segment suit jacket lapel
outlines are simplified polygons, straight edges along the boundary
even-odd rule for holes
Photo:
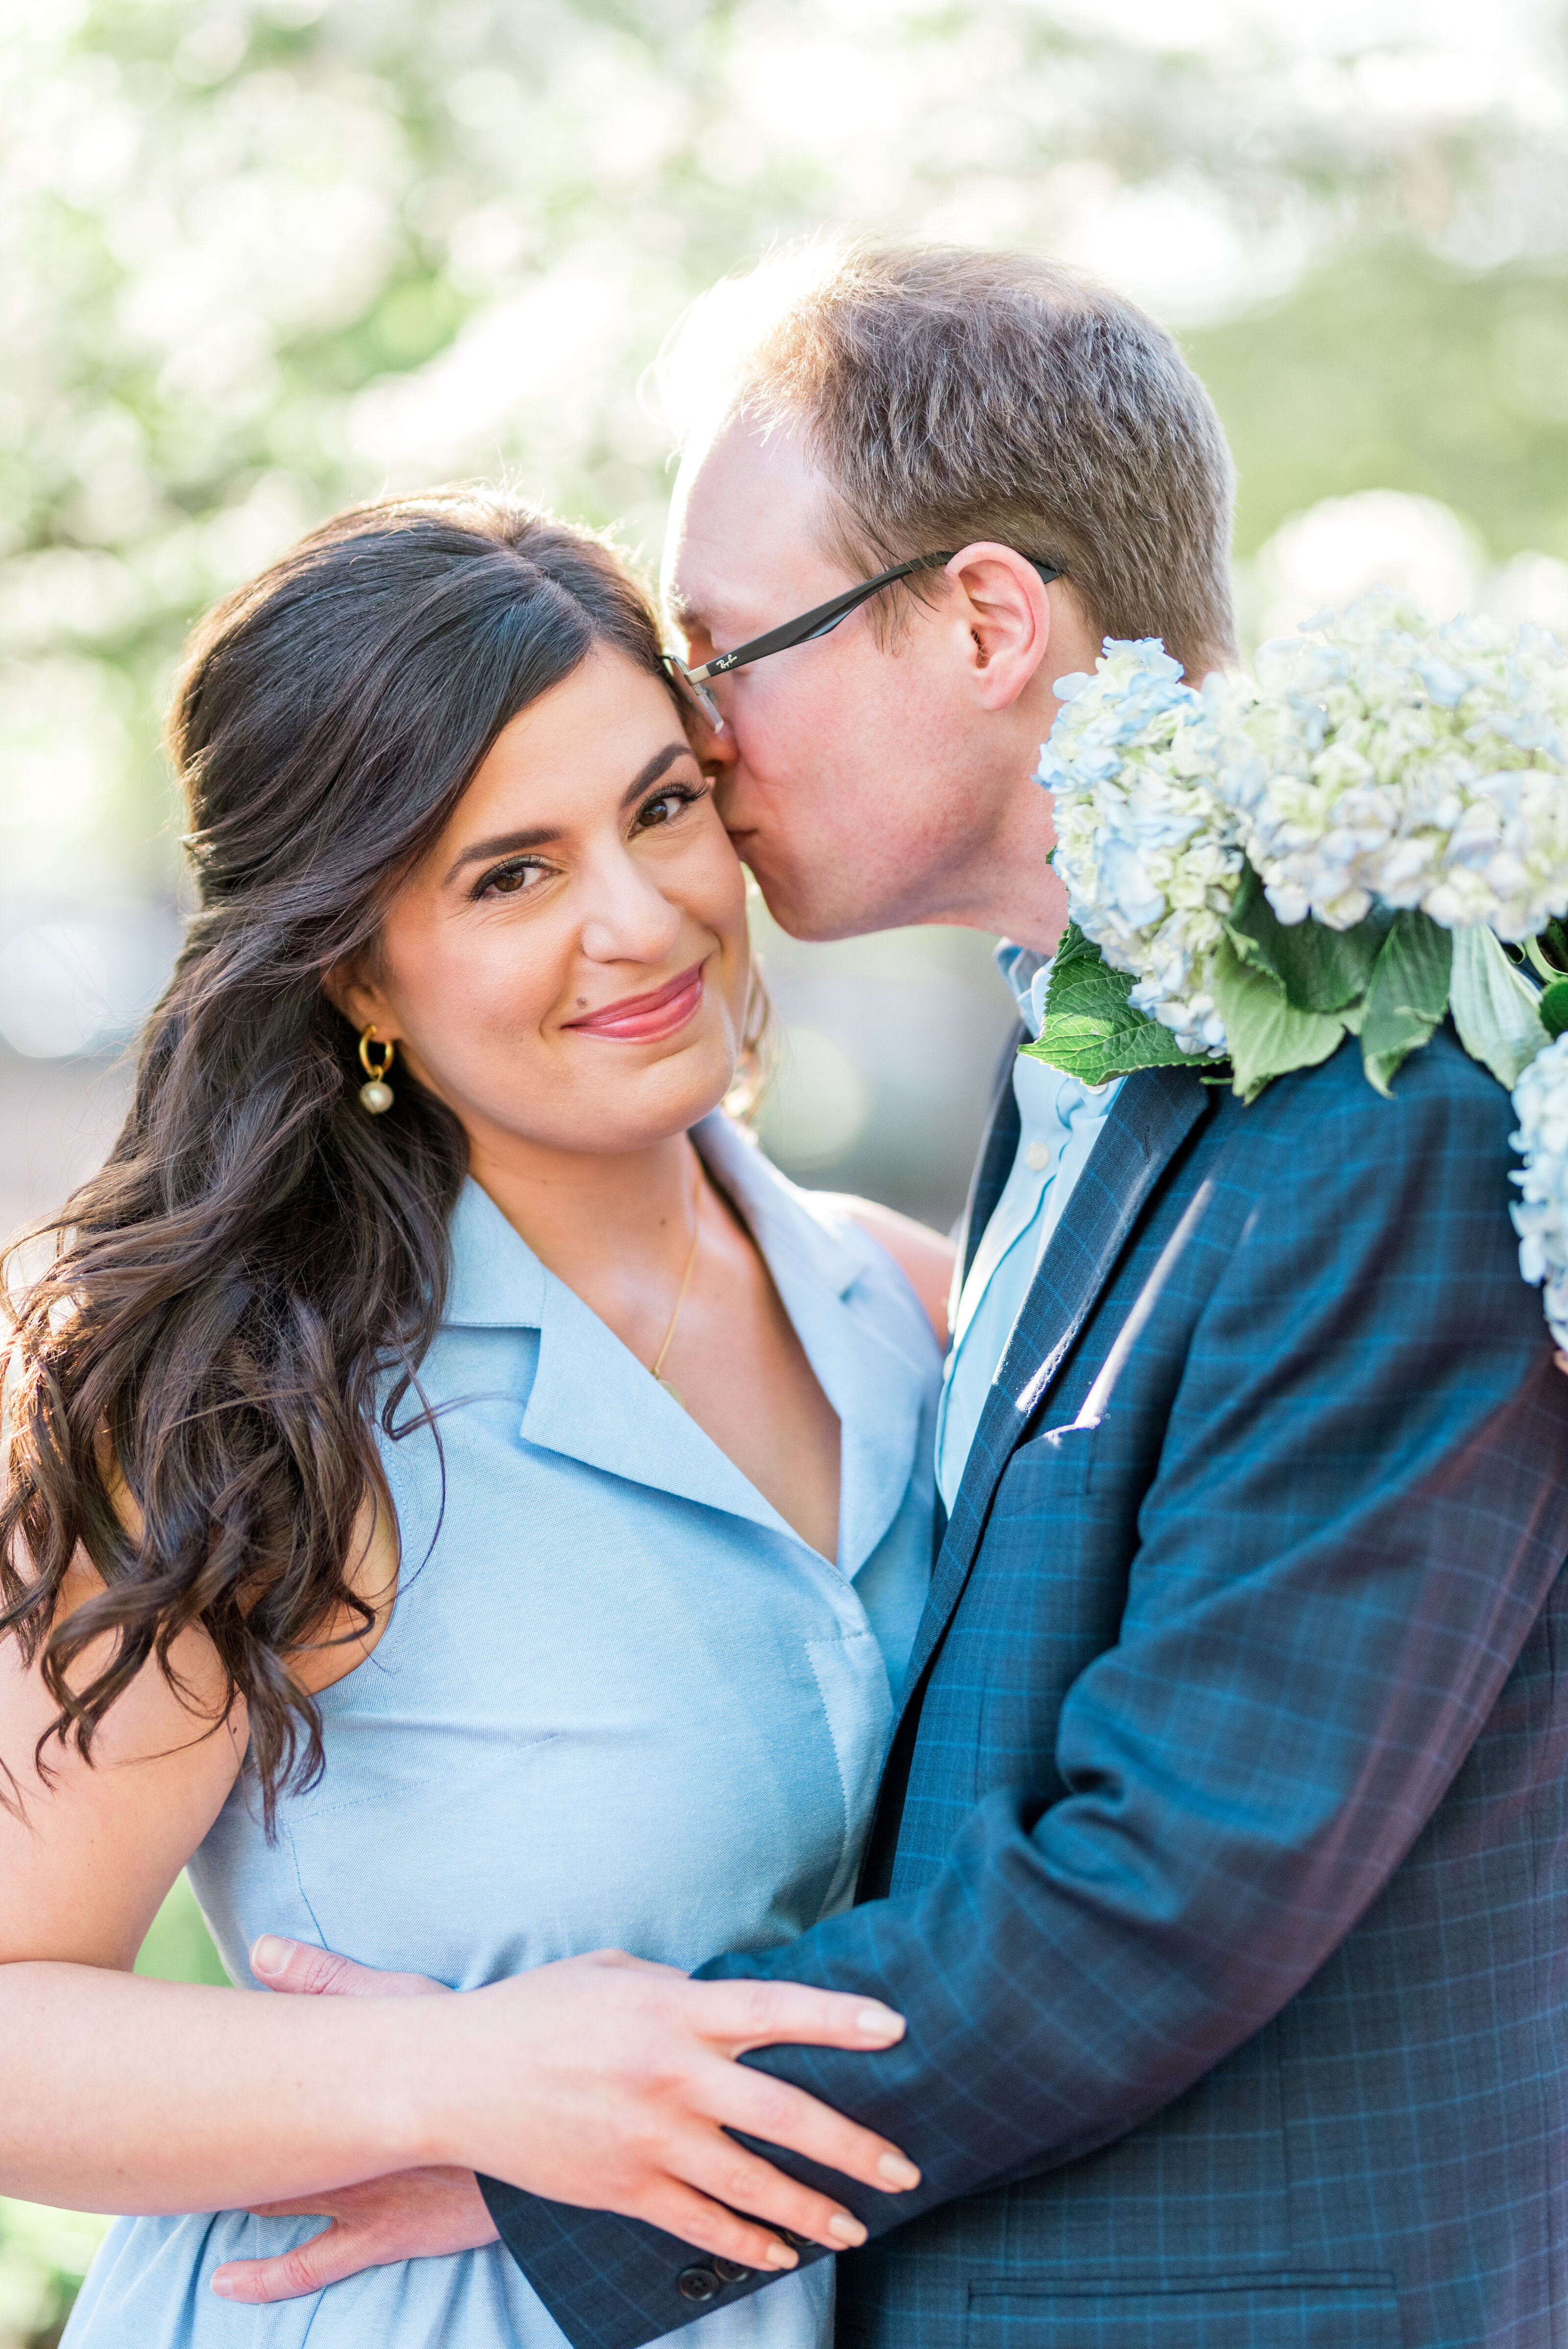
[[[1137,1073],[1125,1081],[1043,1259],[982,1413],[938,1561],[904,1685],[912,1695],[965,1585],[1000,1476],[1116,1265],[1135,1221],[1172,1156],[1205,1112],[1210,1096],[1198,1076],[1185,1068],[1163,1068]]]
[[[1021,1020],[1004,1044],[994,1078],[984,1140],[973,1171],[960,1230],[959,1259],[961,1266],[960,1283],[966,1278],[983,1233],[1007,1181],[1016,1152],[1020,1130],[1020,1116],[1012,1078],[1018,1050],[1029,1034]]]

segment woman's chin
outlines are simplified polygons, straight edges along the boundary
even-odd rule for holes
[[[607,1065],[594,1072],[590,1120],[602,1130],[598,1147],[636,1146],[635,1136],[645,1133],[649,1141],[686,1131],[721,1104],[735,1082],[739,1061],[728,1023],[715,1020],[662,1048],[601,1047]]]
[[[658,1081],[663,1071],[649,1070],[647,1087],[632,1082],[624,1087],[624,1097],[606,1102],[600,1140],[584,1146],[614,1149],[646,1147],[688,1131],[722,1105],[735,1082],[738,1062],[727,1049],[722,1055],[691,1053],[706,1064],[680,1073],[680,1081],[667,1084]]]
[[[532,1155],[544,1149],[567,1154],[621,1153],[653,1147],[688,1131],[722,1104],[735,1082],[739,1062],[727,1039],[722,1046],[694,1044],[635,1067],[639,1053],[611,1046],[618,1064],[594,1072],[571,1100],[560,1083],[530,1089],[525,1101],[496,1104],[493,1112],[458,1110],[472,1143],[483,1153],[504,1155],[508,1145],[520,1145]],[[537,1118],[542,1099],[552,1112],[546,1123]]]

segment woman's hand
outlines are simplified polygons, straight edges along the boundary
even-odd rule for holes
[[[290,2251],[263,2259],[226,2262],[213,2272],[212,2289],[224,2298],[249,2303],[272,2302],[313,2292],[371,2267],[414,2258],[449,2255],[496,2242],[498,2234],[472,2170],[430,2165],[310,2197],[254,2206],[255,2217],[323,2216],[334,2223]],[[266,1934],[253,1946],[250,1963],[256,1978],[275,1991],[307,1996],[452,1995],[445,1985],[419,1974],[378,1971],[331,1952]]]
[[[736,2145],[729,2129],[787,2147],[886,2192],[909,2189],[919,2174],[896,2147],[786,2084],[738,2064],[749,2049],[777,2043],[828,2044],[876,2053],[903,2036],[903,2020],[875,2001],[786,1983],[692,1982],[677,1971],[609,1951],[558,1962],[449,2002],[433,2056],[448,2113],[441,2133],[492,2173],[546,2198],[640,2218],[707,2252],[760,2270],[793,2268],[797,2258],[774,2227],[840,2250],[865,2240],[865,2229],[848,2211]],[[291,2254],[219,2269],[213,2284],[234,2299],[273,2300],[319,2288],[371,2264],[476,2247],[495,2235],[471,2174],[443,2162],[306,2201],[270,2206],[269,2215],[328,2214],[335,2225]],[[382,1975],[336,1955],[268,1936],[253,1951],[253,1971],[274,1987],[303,1995],[419,1995],[441,1989],[419,1975]]]

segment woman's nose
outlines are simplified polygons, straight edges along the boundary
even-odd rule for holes
[[[680,932],[681,911],[657,888],[633,858],[622,855],[595,877],[592,899],[579,931],[582,950],[590,960],[657,962],[669,953]]]

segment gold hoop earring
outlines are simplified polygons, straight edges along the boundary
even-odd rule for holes
[[[358,1056],[369,1080],[359,1090],[358,1098],[365,1111],[371,1115],[382,1114],[392,1106],[394,1096],[392,1089],[385,1081],[395,1057],[395,1043],[377,1038],[373,1025],[367,1025],[358,1040]],[[373,1041],[379,1046],[382,1056],[378,1066],[372,1063],[369,1048]]]

